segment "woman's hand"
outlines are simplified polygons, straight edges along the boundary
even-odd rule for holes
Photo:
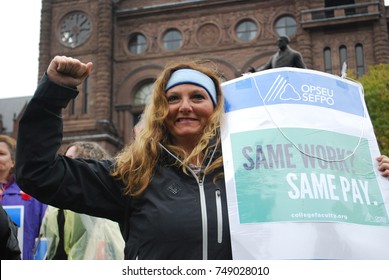
[[[382,176],[389,178],[389,158],[387,156],[383,155],[382,155],[377,158],[378,164],[378,170],[381,172]]]
[[[92,72],[93,66],[92,62],[84,63],[75,58],[63,56],[55,56],[48,67],[47,72],[48,77],[51,81],[64,86],[71,87],[76,87],[82,83],[88,76]]]

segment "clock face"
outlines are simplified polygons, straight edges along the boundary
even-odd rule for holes
[[[74,48],[84,43],[89,36],[91,32],[91,21],[88,15],[82,12],[73,12],[66,15],[62,20],[60,26],[60,39],[62,44],[68,47]]]

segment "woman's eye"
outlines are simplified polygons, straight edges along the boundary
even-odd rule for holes
[[[178,98],[177,96],[168,96],[167,99],[168,102],[171,103],[179,99]]]
[[[201,100],[205,99],[203,95],[199,94],[197,94],[193,96],[193,99],[200,100]]]

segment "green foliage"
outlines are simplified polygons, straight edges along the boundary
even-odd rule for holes
[[[365,95],[365,100],[378,142],[382,154],[389,155],[389,64],[379,64],[370,67],[365,75],[357,79],[363,86]]]

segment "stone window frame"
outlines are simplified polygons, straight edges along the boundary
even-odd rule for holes
[[[138,83],[138,84],[135,88],[134,92],[133,105],[136,106],[143,106],[147,104],[152,93],[153,86],[155,82],[155,80],[148,78],[149,79],[145,79]]]
[[[164,50],[171,51],[175,51],[182,48],[184,40],[183,37],[183,32],[177,28],[176,27],[172,27],[167,29],[163,32],[161,42],[164,49]],[[175,34],[179,34],[180,36],[179,40],[175,39],[177,38],[170,39],[170,37],[167,41],[166,37],[173,33]],[[174,46],[169,46],[169,44],[174,43],[172,44],[179,42],[179,46],[173,47]]]
[[[355,56],[356,72],[358,77],[360,77],[364,75],[365,73],[365,64],[364,59],[365,61],[364,54],[364,48],[362,43],[357,43],[355,46]]]
[[[323,60],[324,72],[332,74],[333,70],[332,61],[332,57],[331,48],[329,47],[325,47],[323,50]]]
[[[297,21],[296,19],[293,15],[289,14],[281,14],[283,15],[279,15],[274,22],[274,29],[275,33],[279,36],[283,36],[285,35],[289,37],[290,38],[294,36],[297,32]],[[283,23],[282,22],[280,27],[279,24],[282,21],[287,21],[287,19],[292,19],[294,22],[294,24],[289,26],[287,22]],[[290,32],[288,30],[294,30]],[[283,31],[285,32],[280,32]]]
[[[132,54],[143,54],[147,49],[149,45],[148,40],[146,35],[145,35],[141,32],[134,32],[129,35],[127,43],[127,50]],[[140,42],[139,43],[138,38],[140,38],[144,39],[144,42]],[[131,42],[136,36],[137,40],[136,42]]]
[[[261,30],[260,28],[260,24],[255,20],[251,18],[246,18],[248,17],[238,20],[234,28],[234,33],[238,41],[239,40],[241,42],[251,42],[257,38],[258,38],[259,35]],[[243,25],[247,25],[248,23],[253,24],[254,27],[255,25],[255,33],[254,35],[249,34],[251,33],[254,31],[252,30],[248,30],[246,29],[242,31],[238,31],[239,28]],[[243,34],[245,37],[248,33],[250,38],[249,38],[246,40],[239,35],[239,34]]]

